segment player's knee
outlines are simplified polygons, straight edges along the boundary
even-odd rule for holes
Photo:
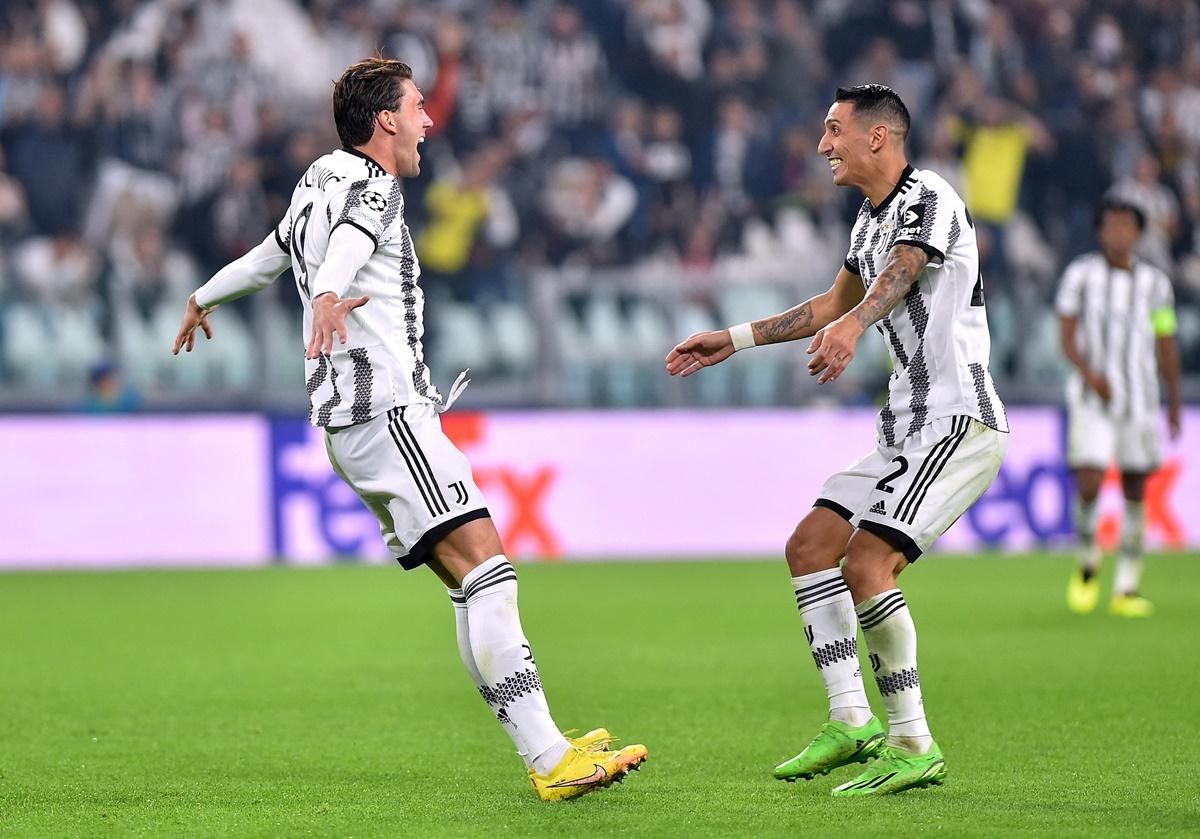
[[[908,563],[904,556],[878,538],[861,538],[857,532],[851,539],[846,550],[846,559],[842,569],[843,576],[856,602],[894,587],[899,570]]]
[[[1103,479],[1103,471],[1090,470],[1077,470],[1075,474],[1076,485],[1081,499],[1086,502],[1093,502],[1099,495]]]
[[[1126,473],[1122,475],[1122,482],[1123,496],[1127,500],[1135,502],[1140,502],[1144,500],[1147,475],[1139,473]]]
[[[834,568],[846,551],[844,541],[839,541],[835,535],[813,526],[807,519],[799,524],[785,543],[785,557],[793,577]]]

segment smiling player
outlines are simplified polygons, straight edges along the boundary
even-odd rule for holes
[[[383,538],[405,570],[428,565],[445,584],[454,607],[460,655],[470,676],[526,763],[530,783],[545,801],[573,798],[617,781],[647,757],[641,744],[609,752],[610,735],[602,728],[568,741],[551,719],[536,663],[521,625],[517,604],[517,579],[466,459],[442,432],[440,417],[466,385],[461,375],[446,398],[432,384],[422,351],[424,295],[418,283],[420,270],[405,217],[401,180],[420,173],[419,145],[432,124],[407,64],[374,57],[348,67],[333,89],[334,120],[343,146],[313,162],[296,186],[288,214],[260,245],[216,274],[190,298],[173,351],[192,350],[198,327],[211,339],[208,315],[220,304],[263,289],[291,266],[303,307],[310,422],[323,430],[332,467],[378,518]]]
[[[811,337],[809,370],[822,383],[836,379],[851,362],[860,336],[873,325],[889,346],[893,368],[887,402],[878,416],[876,449],[827,480],[815,504],[786,543],[785,554],[806,636],[830,701],[830,717],[806,749],[774,770],[780,780],[808,779],[847,764],[879,758],[857,778],[834,789],[836,796],[882,795],[943,782],[946,764],[926,722],[916,659],[916,630],[896,579],[981,496],[997,475],[1007,444],[1007,420],[988,371],[990,344],[973,222],[962,200],[941,176],[908,165],[903,145],[910,126],[908,110],[893,90],[874,84],[838,89],[817,151],[829,161],[835,184],[859,188],[866,196],[854,225],[848,255],[830,290],[779,315],[723,330],[696,334],[678,344],[666,358],[669,374],[688,376],[748,347]],[[869,709],[859,666],[856,624],[862,626],[876,680],[888,713],[888,735]]]

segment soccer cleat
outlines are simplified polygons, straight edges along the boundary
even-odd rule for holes
[[[859,727],[852,727],[838,720],[830,720],[824,723],[817,735],[800,754],[776,767],[774,771],[775,778],[790,782],[800,779],[809,780],[816,776],[826,774],[833,769],[852,763],[864,763],[877,755],[885,743],[886,737],[882,724],[873,716],[867,723]]]
[[[549,774],[541,775],[530,769],[529,776],[532,785],[542,800],[549,801],[572,799],[623,780],[630,770],[638,770],[649,754],[644,745],[632,745],[614,752],[605,750],[591,751],[571,745],[561,762]]]
[[[1136,594],[1117,595],[1115,594],[1109,604],[1109,610],[1111,614],[1122,617],[1131,618],[1147,617],[1153,614],[1154,608],[1152,603],[1143,597]]]
[[[1100,593],[1098,576],[1092,576],[1091,580],[1084,581],[1082,569],[1076,567],[1069,580],[1067,592],[1067,604],[1069,609],[1076,614],[1088,614],[1096,608]]]
[[[597,752],[606,751],[615,738],[606,728],[596,728],[576,738],[570,736],[577,729],[569,729],[563,733],[569,744],[585,751],[592,751]]]
[[[835,788],[831,794],[836,797],[871,796],[892,794],[910,789],[942,784],[946,776],[945,759],[935,742],[928,753],[917,755],[886,745],[881,748],[876,762],[854,779]]]

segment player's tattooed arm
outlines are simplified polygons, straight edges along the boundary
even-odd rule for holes
[[[843,316],[818,331],[806,352],[813,356],[808,365],[810,375],[819,376],[818,383],[823,384],[838,378],[854,357],[858,340],[866,329],[891,311],[911,288],[928,262],[927,254],[919,247],[900,244],[891,249],[888,262],[863,299]]]
[[[899,244],[891,249],[888,262],[861,303],[851,311],[864,330],[885,316],[903,299],[928,263],[928,254],[921,248],[913,245]]]
[[[813,321],[813,301],[809,300],[784,312],[752,323],[756,344],[767,344],[791,341],[811,335],[815,330],[811,329]]]
[[[830,289],[782,313],[752,322],[756,345],[779,343],[810,337],[823,327],[852,309],[863,297],[862,278],[842,268]]]

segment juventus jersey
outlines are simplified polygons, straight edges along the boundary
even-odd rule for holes
[[[1136,259],[1128,271],[1111,266],[1101,253],[1095,252],[1076,257],[1065,270],[1056,299],[1056,310],[1059,315],[1077,318],[1076,343],[1092,369],[1105,375],[1112,389],[1112,398],[1106,406],[1095,392],[1085,388],[1079,371],[1072,369],[1067,383],[1068,397],[1074,405],[1087,401],[1117,417],[1141,418],[1153,415],[1159,408],[1159,386],[1152,315],[1160,309],[1173,308],[1173,291],[1168,277],[1158,268]]]
[[[370,158],[354,150],[338,149],[315,160],[296,186],[288,212],[274,232],[278,245],[291,256],[293,273],[304,310],[303,336],[312,333],[312,299],[310,284],[325,257],[333,230],[346,223],[359,229],[375,242],[376,250],[350,283],[345,297],[370,296],[370,302],[350,312],[346,320],[348,339],[345,345],[334,339],[332,355],[306,361],[306,385],[310,400],[310,422],[319,427],[358,424],[392,408],[413,403],[443,404],[442,396],[431,383],[422,348],[424,295],[419,285],[420,270],[409,229],[404,220],[400,180],[388,174]]]
[[[926,424],[942,417],[967,415],[998,431],[1008,432],[1007,417],[989,373],[990,337],[986,317],[976,238],[972,218],[955,190],[936,173],[907,167],[892,193],[877,208],[865,199],[855,222],[844,267],[860,276],[868,291],[886,264],[890,249],[897,244],[917,245],[929,255],[928,265],[900,303],[875,325],[888,344],[893,368],[887,401],[876,422],[880,442],[889,447],[919,431]]]

